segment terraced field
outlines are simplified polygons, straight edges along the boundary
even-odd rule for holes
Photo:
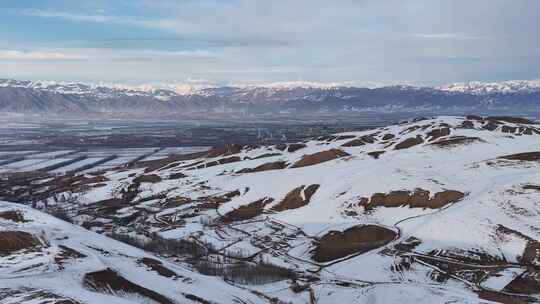
[[[161,148],[158,147],[154,148],[99,149],[89,150],[85,149],[77,150],[48,150],[38,151],[34,150],[20,151],[0,151],[0,175],[8,175],[17,173],[42,172],[47,172],[53,174],[70,174],[89,173],[126,165],[144,160],[156,160],[167,157],[172,154],[181,153],[190,153],[204,151],[209,148],[203,147],[173,147]]]

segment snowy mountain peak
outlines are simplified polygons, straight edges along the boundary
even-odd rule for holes
[[[513,81],[495,82],[478,82],[478,81],[450,84],[438,87],[440,90],[459,93],[468,93],[480,95],[486,94],[501,93],[532,92],[536,92],[540,91],[540,80],[511,80]]]

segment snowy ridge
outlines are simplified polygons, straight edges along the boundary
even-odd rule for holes
[[[540,91],[540,80],[512,80],[514,81],[494,82],[471,82],[450,84],[438,87],[438,89],[445,91],[457,93],[466,93],[482,95],[488,94],[499,93],[505,94],[505,93],[528,92],[536,92]]]
[[[426,87],[420,87],[408,84],[399,84],[388,86],[374,83],[370,86],[359,87],[352,82],[326,83],[302,81],[278,82],[256,85],[252,84],[248,85],[241,84],[228,86],[219,86],[206,83],[161,83],[134,85],[130,85],[115,83],[92,83],[88,84],[73,82],[39,81],[23,81],[8,79],[0,79],[0,87],[13,87],[26,88],[63,94],[92,95],[104,98],[122,94],[130,96],[153,96],[159,99],[168,100],[171,96],[194,95],[205,95],[218,94],[227,88],[246,93],[256,91],[264,91],[267,95],[283,91],[300,90],[335,90],[341,88],[395,88],[399,90],[415,90],[426,89]],[[482,95],[486,94],[499,93],[532,92],[540,91],[540,80],[513,80],[501,82],[474,82],[454,83],[436,87],[432,89],[456,93],[466,93]]]
[[[187,240],[214,249],[196,257],[206,268],[193,268],[185,256],[166,258],[167,267],[183,267],[217,272],[215,280],[222,283],[218,269],[233,269],[238,262],[279,266],[294,271],[294,276],[281,269],[262,281],[235,281],[231,276],[224,282],[260,295],[253,303],[269,303],[271,298],[286,303],[359,303],[538,303],[540,299],[540,231],[538,227],[540,215],[540,126],[531,120],[513,117],[444,116],[415,120],[377,129],[324,136],[303,142],[271,146],[231,145],[197,153],[141,162],[129,167],[107,169],[92,175],[60,177],[2,186],[2,197],[14,195],[20,200],[32,200],[28,193],[45,194],[35,207],[52,206],[65,208],[74,222],[100,234],[123,234],[145,238],[158,236],[172,240]],[[107,250],[118,245],[104,243],[100,248]],[[225,293],[238,290],[221,289]],[[204,298],[204,292],[194,294]]]
[[[366,111],[395,112],[413,112],[424,111],[441,113],[474,112],[490,113],[510,110],[525,113],[538,111],[538,97],[540,93],[540,81],[513,81],[491,84],[477,83],[457,84],[438,87],[421,87],[405,84],[389,86],[358,87],[351,83],[322,83],[298,81],[266,84],[218,86],[200,81],[189,81],[185,83],[170,83],[146,84],[135,86],[102,83],[91,84],[60,82],[0,80],[0,112],[6,113],[68,115],[78,116],[82,114],[101,115],[153,115],[157,116],[174,114],[187,115],[206,113],[227,113],[232,116],[239,114],[260,115],[280,115],[285,112],[294,115],[306,115],[320,113],[338,114],[344,112],[352,113]]]

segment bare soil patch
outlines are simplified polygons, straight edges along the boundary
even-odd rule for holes
[[[480,299],[481,299],[498,303],[507,304],[526,304],[533,303],[534,299],[527,297],[522,297],[489,290],[478,290],[477,293]]]
[[[249,173],[266,171],[273,170],[277,170],[284,169],[287,167],[288,163],[284,161],[277,161],[275,162],[271,162],[260,165],[254,168],[246,168],[238,171],[237,173]]]
[[[168,179],[172,180],[176,180],[181,179],[187,177],[186,175],[180,172],[176,172],[178,173],[173,173],[169,175]]]
[[[213,148],[207,152],[206,151],[205,157],[208,158],[212,158],[220,156],[227,156],[236,154],[240,152],[241,152],[244,147],[243,145],[233,144],[229,144],[231,145],[226,145],[222,147],[217,147]]]
[[[173,271],[163,266],[162,262],[159,261],[154,259],[145,257],[146,258],[139,259],[137,262],[144,265],[153,271],[154,271],[160,275],[169,278],[175,278],[179,276]]]
[[[223,222],[228,223],[236,221],[241,221],[251,219],[263,213],[264,207],[270,203],[273,202],[273,198],[264,198],[245,205],[240,206],[239,208],[235,209],[224,215],[222,219]]]
[[[240,157],[236,156],[232,156],[232,157],[223,158],[213,161],[201,164],[195,167],[189,168],[192,169],[201,169],[230,163],[238,162],[242,160]]]
[[[524,153],[521,153],[509,155],[507,155],[499,157],[501,159],[511,160],[528,161],[540,161],[540,152],[528,152]]]
[[[360,225],[348,229],[342,232],[338,231],[332,231],[322,237],[316,244],[313,254],[313,259],[318,262],[326,262],[345,257],[352,254],[360,254],[385,245],[392,241],[397,235],[397,233],[389,229],[380,226],[372,225]]]
[[[311,198],[320,186],[321,185],[314,184],[307,187],[303,186],[294,189],[287,194],[283,200],[272,208],[273,211],[279,212],[287,210],[300,208],[310,203]]]
[[[469,137],[462,136],[458,137],[451,137],[453,138],[439,140],[430,144],[431,145],[441,148],[453,147],[471,144],[477,142],[483,142],[483,140],[477,137]]]
[[[370,156],[376,159],[379,159],[380,156],[386,152],[387,151],[374,151],[372,152],[366,153]]]
[[[358,138],[352,140],[343,144],[342,147],[349,147],[362,146],[368,144],[374,143],[376,140],[375,136],[371,134],[369,135],[365,135]]]
[[[20,250],[25,250],[34,249],[42,244],[36,237],[31,234],[26,232],[20,231],[0,231],[0,256],[4,256],[9,255]]]
[[[293,144],[289,144],[287,150],[287,151],[291,153],[297,151],[306,147],[308,147],[304,144],[300,143],[297,143]]]
[[[209,152],[205,151],[201,152],[186,154],[173,155],[166,158],[154,160],[144,161],[139,162],[133,165],[137,167],[145,168],[145,172],[147,173],[164,168],[164,167],[168,166],[171,168],[177,165],[180,165],[180,162],[183,161],[191,160],[199,158],[206,156]]]
[[[513,127],[504,125],[504,126],[501,127],[501,132],[506,133],[512,133],[512,134],[516,132],[517,131],[517,127]]]
[[[133,181],[133,182],[138,183],[157,183],[162,181],[161,177],[155,174],[146,174],[148,175],[143,175],[136,177]]]
[[[435,129],[427,133],[428,139],[428,141],[432,141],[441,137],[448,136],[451,134],[450,128],[447,127],[443,128]]]
[[[352,140],[343,144],[342,147],[351,147],[362,146],[366,144],[362,139],[356,139]]]
[[[23,213],[17,210],[7,210],[9,211],[0,212],[0,218],[11,221],[19,223],[21,223],[30,222],[24,218]]]
[[[86,257],[87,256],[69,247],[62,245],[58,245],[61,250],[55,257],[55,261],[59,266],[62,270],[63,269],[63,265],[69,260],[77,259]]]
[[[513,293],[529,295],[536,294],[540,294],[540,271],[531,268],[527,271],[517,277],[506,286],[505,286],[503,290],[509,292]]]
[[[529,240],[527,244],[523,254],[520,260],[520,263],[527,265],[536,267],[540,268],[540,242],[539,242],[535,240]]]
[[[487,120],[494,121],[498,121],[511,123],[522,124],[534,124],[534,121],[524,118],[519,117],[505,116],[490,116],[485,119]]]
[[[396,137],[395,136],[395,135],[390,133],[386,133],[388,134],[383,135],[382,140],[390,140]]]
[[[305,155],[298,161],[291,166],[293,168],[297,168],[315,165],[321,163],[343,157],[351,155],[339,149],[330,149],[332,150],[323,151],[308,155]]]
[[[466,120],[462,122],[461,127],[467,129],[474,129],[474,122],[470,120]]]
[[[395,145],[394,149],[397,150],[410,148],[417,145],[421,144],[424,142],[423,138],[419,135],[416,137],[409,138]]]
[[[525,190],[533,190],[540,191],[540,185],[534,185],[530,184],[528,185],[524,185],[523,188]]]
[[[161,304],[174,304],[174,302],[166,297],[156,292],[134,283],[126,279],[116,272],[108,268],[107,269],[85,274],[84,279],[84,284],[86,288],[99,292],[111,294],[120,292],[131,293],[153,300]]]
[[[418,188],[413,191],[402,190],[396,191],[392,191],[388,193],[376,193],[372,195],[371,199],[363,198],[361,201],[361,205],[363,205],[366,211],[368,211],[378,207],[383,207],[392,208],[408,206],[411,208],[438,209],[455,202],[459,201],[465,197],[465,194],[461,192],[453,190],[447,190],[435,193],[432,197],[430,191],[429,191]]]
[[[52,293],[48,291],[37,289],[21,287],[17,289],[9,288],[0,288],[0,300],[5,299],[9,297],[16,297],[18,301],[17,303],[24,303],[29,302],[29,303],[52,304],[81,304],[81,303],[69,298]]]

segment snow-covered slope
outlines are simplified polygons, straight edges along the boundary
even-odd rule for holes
[[[180,265],[224,278],[229,284],[250,290],[261,296],[252,302],[278,301],[300,303],[534,303],[540,300],[540,126],[525,119],[506,117],[446,117],[417,120],[369,131],[345,133],[287,145],[267,146],[228,146],[200,153],[138,163],[132,167],[114,169],[87,176],[51,178],[36,181],[30,186],[19,183],[4,184],[3,196],[22,197],[29,191],[42,196],[34,206],[65,209],[72,221],[98,233],[178,240],[188,240],[207,249],[195,264],[182,257],[169,259]],[[260,275],[266,278],[240,280],[229,272],[239,263],[264,264],[266,270],[259,269]]]
[[[212,277],[204,276],[135,248],[79,227],[19,204],[0,202],[0,304],[41,303],[163,303],[237,303],[238,298],[253,302],[259,301],[258,297],[244,290],[234,287]]]

